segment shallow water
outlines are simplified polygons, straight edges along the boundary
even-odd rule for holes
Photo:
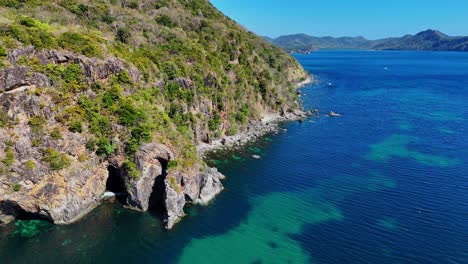
[[[468,128],[468,54],[441,52],[391,52],[323,51],[297,57],[307,70],[317,75],[319,83],[302,89],[305,108],[319,108],[323,114],[332,110],[344,115],[338,119],[322,115],[302,123],[282,124],[288,130],[275,135],[269,135],[236,152],[216,152],[206,160],[226,174],[225,191],[206,207],[192,207],[187,209],[188,216],[170,232],[163,231],[158,219],[150,214],[129,211],[116,204],[104,204],[78,223],[68,226],[58,226],[37,222],[18,222],[0,230],[0,263],[245,263],[468,263],[468,139],[466,135]],[[262,159],[254,159],[251,155],[259,155]]]

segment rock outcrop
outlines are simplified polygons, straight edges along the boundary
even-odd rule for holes
[[[129,208],[141,211],[146,211],[150,209],[151,203],[162,205],[164,210],[163,221],[166,228],[170,229],[185,215],[184,210],[186,203],[195,203],[206,204],[222,191],[223,187],[220,179],[225,177],[214,168],[203,167],[198,165],[187,171],[168,171],[168,163],[176,158],[173,153],[168,147],[160,144],[150,143],[142,146],[136,155],[136,163],[141,176],[136,180],[126,176],[128,191],[128,197],[125,205]]]
[[[95,160],[91,160],[84,164],[73,164],[67,171],[57,172],[52,172],[46,175],[39,175],[33,178],[26,178],[22,176],[20,181],[17,184],[22,188],[19,190],[15,190],[5,183],[1,185],[0,194],[0,209],[7,214],[17,217],[29,217],[47,219],[57,224],[68,224],[77,220],[95,207],[98,203],[105,190],[105,184],[107,176],[107,170]]]
[[[31,73],[28,67],[22,66],[17,67],[11,67],[4,69],[0,70],[0,92],[8,92],[21,87],[28,86],[44,87],[49,85],[49,81],[47,77],[43,74],[39,73]]]
[[[31,47],[27,47],[10,51],[8,56],[11,66],[0,70],[0,109],[2,113],[0,140],[0,157],[2,157],[0,184],[0,224],[7,224],[14,218],[37,218],[46,219],[57,224],[68,224],[76,221],[98,205],[106,192],[112,166],[116,178],[124,183],[119,197],[126,196],[124,203],[128,208],[140,211],[148,211],[152,202],[163,207],[166,227],[171,228],[184,214],[183,209],[186,202],[195,203],[201,201],[206,202],[220,192],[222,186],[218,178],[210,178],[207,167],[199,172],[202,165],[197,164],[187,172],[168,171],[168,163],[176,158],[174,152],[165,145],[154,143],[142,144],[134,157],[134,163],[139,174],[138,178],[129,175],[125,166],[125,157],[121,151],[106,159],[86,150],[87,134],[71,132],[59,122],[53,99],[47,94],[34,94],[35,88],[45,88],[54,89],[54,80],[39,72],[35,72],[32,66],[19,66],[19,60],[39,60],[40,65],[59,64],[69,65],[74,63],[79,65],[89,86],[98,81],[103,81],[125,70],[133,82],[139,82],[140,75],[138,71],[125,65],[122,60],[110,57],[104,60],[77,55],[69,51],[46,50],[39,51]],[[182,86],[192,86],[190,79],[178,79]],[[86,90],[86,96],[94,96],[92,90]],[[53,162],[66,163],[66,166],[62,166]],[[50,160],[46,159],[47,152],[51,155]],[[12,160],[6,161],[9,154]]]
[[[217,168],[211,168],[203,166],[198,169],[196,168],[186,172],[178,172],[170,173],[165,180],[165,192],[164,196],[165,210],[165,227],[169,229],[185,215],[183,209],[186,203],[206,205],[218,194],[224,189],[220,179],[224,179],[224,175],[218,172]]]
[[[176,179],[172,177],[164,179],[165,190],[164,195],[165,216],[164,223],[166,228],[171,229],[185,214],[183,209],[186,203],[185,197],[183,192],[181,188],[178,184]]]
[[[197,202],[201,204],[206,204],[213,199],[216,195],[220,193],[224,188],[220,181],[224,176],[220,173],[214,168],[207,168],[206,171],[202,172],[201,175],[200,193]]]
[[[1,211],[0,212],[0,226],[6,225],[10,223],[15,220],[14,216],[5,214]]]
[[[167,174],[167,165],[169,161],[174,159],[174,155],[165,145],[152,143],[150,144],[146,144],[141,147],[135,158],[137,167],[140,173],[140,177],[137,180],[127,176],[127,185],[130,186],[128,190],[127,206],[130,208],[142,211],[147,211],[149,207],[150,197],[154,191],[165,191],[162,187],[157,190],[157,186],[154,184],[162,184]],[[162,193],[158,196],[163,197]]]
[[[39,51],[29,45],[28,47],[16,49],[8,53],[8,58],[12,66],[5,69],[0,70],[0,80],[7,80],[0,83],[0,91],[28,85],[35,85],[39,87],[47,86],[50,82],[44,74],[31,72],[31,68],[26,66],[19,65],[20,60],[27,61],[31,61],[38,59],[42,65],[53,64],[78,64],[82,67],[87,83],[91,84],[97,81],[104,81],[115,74],[119,73],[123,70],[127,70],[133,82],[140,82],[140,73],[136,68],[127,66],[122,60],[114,57],[108,57],[104,60],[83,56],[69,51],[45,50]]]
[[[11,124],[3,128],[0,134],[0,157],[2,157],[0,184],[0,210],[7,214],[15,216],[30,215],[35,217],[48,219],[54,223],[61,224],[71,223],[95,207],[105,189],[105,185],[107,177],[107,164],[94,154],[87,156],[85,148],[86,140],[85,136],[78,133],[73,133],[56,125],[55,116],[51,110],[55,105],[48,103],[51,98],[45,97],[40,100],[35,96],[25,92],[0,94],[0,111],[10,118],[6,120]],[[51,167],[49,162],[60,162],[67,163],[67,168]],[[57,137],[51,136],[52,127],[57,127]],[[37,124],[31,125],[31,117],[36,117]],[[21,84],[21,76],[17,76],[13,78]],[[49,153],[50,160],[45,159],[46,153]],[[22,70],[12,72],[23,74]]]

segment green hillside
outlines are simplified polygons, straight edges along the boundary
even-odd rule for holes
[[[55,171],[70,165],[70,155],[41,141],[44,137],[59,138],[64,134],[77,133],[86,138],[86,151],[78,160],[94,153],[102,158],[125,156],[125,167],[130,175],[137,177],[133,156],[143,142],[157,142],[169,146],[178,156],[171,166],[184,169],[199,161],[194,147],[199,142],[235,133],[245,128],[249,120],[258,119],[266,112],[297,107],[294,84],[307,76],[295,60],[278,48],[272,46],[223,15],[206,0],[145,0],[137,1],[115,0],[80,1],[76,0],[0,0],[0,71],[26,68],[26,77],[47,76],[46,86],[37,80],[20,92],[39,102],[40,110],[27,112],[28,124],[33,132],[33,146],[45,157],[41,160]],[[4,105],[0,113],[1,129],[11,133],[21,117]],[[16,90],[22,85],[4,86],[1,92],[2,102],[6,101],[6,92]],[[4,162],[3,167],[5,172],[12,163]],[[51,60],[52,53],[58,59]]]

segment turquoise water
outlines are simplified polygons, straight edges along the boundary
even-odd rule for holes
[[[98,208],[80,222],[69,226],[54,226],[44,222],[24,221],[0,229],[0,263],[340,263],[468,263],[468,136],[468,54],[437,52],[395,52],[323,51],[297,57],[307,70],[317,75],[319,83],[302,89],[305,108],[317,108],[326,113],[332,110],[344,115],[338,118],[331,118],[324,115],[304,122],[283,124],[287,131],[265,137],[239,151],[213,154],[206,160],[227,175],[224,192],[207,207],[195,206],[187,209],[188,216],[170,232],[163,231],[159,220],[151,214],[128,211],[116,204],[106,204]],[[253,154],[263,157],[253,160]]]

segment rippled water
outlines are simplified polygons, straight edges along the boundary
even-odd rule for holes
[[[319,83],[302,89],[305,108],[318,108],[324,114],[331,110],[343,114],[339,119],[322,115],[302,123],[283,124],[287,132],[267,136],[241,150],[212,154],[207,162],[220,168],[228,177],[225,182],[225,191],[207,207],[192,207],[187,210],[188,216],[170,232],[162,231],[159,220],[151,215],[125,210],[118,205],[108,204],[101,206],[80,222],[69,226],[55,226],[42,222],[18,222],[0,230],[0,263],[276,263],[468,263],[468,136],[468,54],[437,52],[375,52],[323,51],[297,57],[307,70],[317,75]],[[251,154],[261,155],[261,160],[252,159]]]

